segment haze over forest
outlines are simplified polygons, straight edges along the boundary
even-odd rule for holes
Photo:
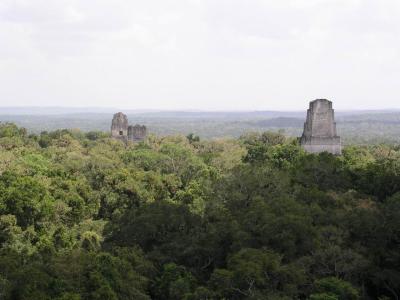
[[[210,139],[231,137],[236,138],[249,132],[280,131],[288,137],[299,137],[302,132],[307,107],[302,111],[194,111],[190,111],[124,110],[133,124],[144,124],[149,129],[149,133],[161,136],[181,134],[185,136],[192,133],[202,138]],[[27,108],[14,108],[0,109],[0,121],[7,122],[13,122],[28,129],[29,132],[36,133],[66,128],[73,129],[78,129],[84,132],[93,131],[99,131],[109,132],[111,123],[112,115],[120,110],[116,108],[47,108],[29,107]],[[400,143],[400,110],[389,110],[339,111],[335,112],[338,131],[344,144],[378,144],[383,143],[396,144]]]

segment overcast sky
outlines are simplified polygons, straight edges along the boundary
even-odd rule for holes
[[[0,0],[0,106],[77,106],[114,107],[137,109],[278,110],[295,110],[307,108],[309,101],[318,98],[327,98],[333,101],[336,109],[400,108],[400,0],[130,0]]]

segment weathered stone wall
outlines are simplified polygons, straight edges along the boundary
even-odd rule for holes
[[[128,120],[126,115],[121,112],[117,112],[119,113],[114,114],[112,121],[111,128],[111,133],[112,137],[125,140],[127,138],[128,130]]]
[[[310,106],[307,112],[307,116],[302,137],[301,136],[300,142],[302,146],[307,152],[316,153],[326,151],[337,155],[341,155],[341,143],[340,138],[337,134],[336,129],[336,124],[334,121],[334,111],[332,108],[332,102],[325,99],[318,99],[310,102]]]
[[[341,150],[340,139],[336,139],[338,140],[336,141],[331,144],[327,144],[325,140],[324,143],[312,141],[308,143],[302,144],[302,146],[306,152],[313,153],[327,152],[332,154],[339,155],[341,154]]]
[[[147,132],[147,130],[146,126],[142,125],[142,126],[137,124],[134,126],[129,126],[128,129],[128,140],[133,141],[139,141],[143,140],[146,136]]]
[[[112,121],[111,128],[111,137],[122,140],[126,142],[129,141],[139,141],[143,140],[146,136],[147,130],[146,126],[137,125],[133,126],[128,126],[128,119],[126,115],[121,112],[117,112],[119,113],[114,114]]]

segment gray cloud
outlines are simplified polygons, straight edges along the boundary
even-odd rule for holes
[[[398,79],[400,74],[400,2],[396,0],[377,1],[365,0],[161,0],[138,1],[117,0],[2,0],[0,5],[0,105],[116,106],[133,108],[206,109],[304,109],[309,100],[319,97],[334,99],[336,108],[370,108],[399,107]]]

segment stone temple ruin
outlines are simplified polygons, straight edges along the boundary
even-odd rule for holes
[[[121,112],[117,112],[119,113],[114,114],[112,121],[111,128],[111,137],[122,140],[126,142],[130,141],[134,142],[143,140],[146,136],[147,130],[146,126],[137,124],[133,126],[128,124],[128,119],[126,115]]]
[[[334,120],[334,111],[332,108],[332,102],[326,99],[318,99],[310,102],[309,108],[307,111],[307,118],[304,124],[304,129],[302,137],[300,139],[300,144],[306,151],[311,153],[328,152],[337,155],[341,155],[341,141],[339,136],[337,136],[336,128],[336,124]]]

